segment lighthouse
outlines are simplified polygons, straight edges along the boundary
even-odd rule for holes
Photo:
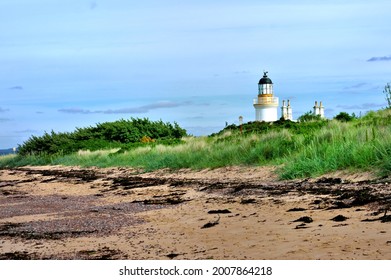
[[[277,121],[277,110],[279,102],[278,97],[275,97],[273,91],[273,84],[270,78],[267,76],[268,72],[264,71],[263,77],[259,80],[258,87],[258,97],[253,101],[253,105],[255,109],[256,121],[264,121],[268,122]]]

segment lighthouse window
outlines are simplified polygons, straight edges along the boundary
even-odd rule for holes
[[[264,85],[266,86],[266,92],[264,93],[270,94],[271,93],[270,86],[269,84]]]

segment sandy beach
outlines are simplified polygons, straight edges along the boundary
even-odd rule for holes
[[[44,166],[0,170],[0,259],[152,259],[156,260],[175,259],[205,260],[210,259],[239,260],[250,259],[304,259],[308,260],[321,259],[391,259],[391,216],[384,212],[390,203],[391,187],[389,178],[376,179],[370,174],[331,174],[322,178],[288,181],[279,181],[270,167],[231,167],[202,171],[180,170],[175,171],[163,170],[146,173],[139,170],[126,168],[110,168],[104,169],[55,166]]]

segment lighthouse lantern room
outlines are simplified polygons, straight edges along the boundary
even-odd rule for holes
[[[256,117],[256,121],[267,121],[265,122],[277,121],[277,110],[279,102],[278,97],[274,97],[273,88],[273,84],[271,80],[267,75],[268,72],[264,71],[263,77],[259,80],[258,87],[258,97],[254,100],[253,104],[255,109]]]

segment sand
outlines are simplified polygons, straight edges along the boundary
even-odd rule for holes
[[[288,181],[279,181],[271,167],[230,167],[211,170],[194,171],[190,170],[161,170],[148,173],[128,168],[109,168],[105,169],[53,166],[43,166],[0,170],[0,259],[115,259],[148,260],[183,259],[200,260],[213,259],[230,260],[263,259],[281,260],[350,259],[391,259],[391,217],[383,211],[388,208],[391,189],[388,178],[376,179],[370,174],[358,174],[334,173],[322,178]]]

